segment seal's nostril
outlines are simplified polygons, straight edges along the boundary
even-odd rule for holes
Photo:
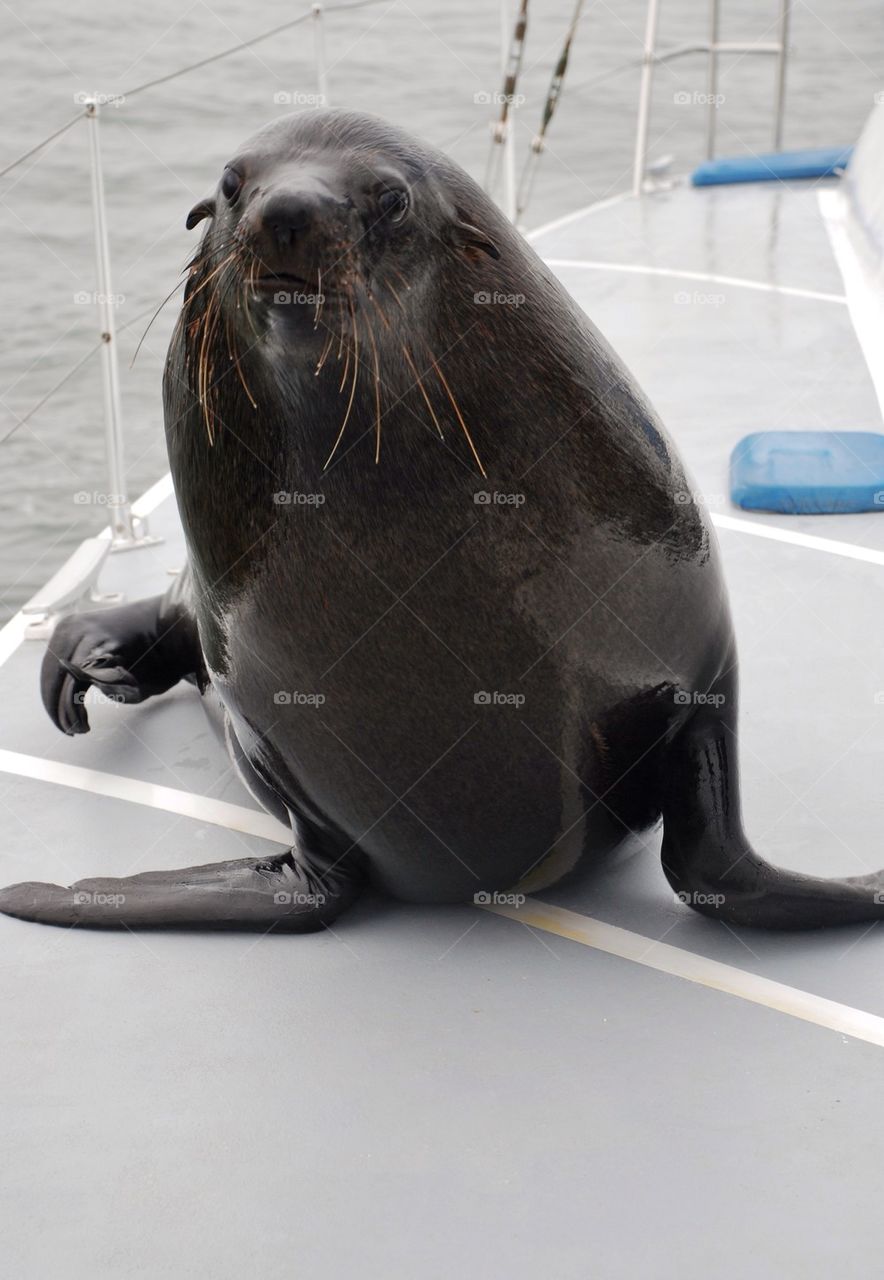
[[[312,195],[305,193],[277,193],[268,200],[262,215],[262,222],[265,228],[274,238],[280,247],[289,247],[296,237],[308,229],[315,218],[316,200]]]

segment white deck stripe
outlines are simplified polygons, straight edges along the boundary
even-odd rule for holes
[[[269,814],[226,802],[164,786],[0,748],[0,771],[69,787],[162,810],[282,844],[292,845],[292,833]]]
[[[710,511],[710,517],[714,525],[719,528],[793,545],[846,558],[884,566],[884,552],[864,546],[816,536]]]
[[[27,623],[23,614],[18,611],[0,630],[0,666],[15,652],[23,640]]]
[[[498,905],[483,907],[488,911],[649,968],[707,987],[884,1048],[884,1018],[775,981],[600,921],[583,916],[575,912],[529,899],[521,907]]]
[[[570,224],[585,216],[590,215],[603,209],[633,198],[632,191],[618,193],[584,206],[550,221],[525,233],[525,239],[531,242],[545,234]]]
[[[543,258],[547,265],[553,268],[622,272],[630,274],[651,275],[725,285],[819,301],[847,305],[846,295],[819,291],[739,277],[672,268],[666,268],[639,264],[577,259]]]

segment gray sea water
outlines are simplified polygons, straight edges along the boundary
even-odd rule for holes
[[[165,471],[160,392],[163,357],[178,305],[172,302],[156,321],[133,368],[129,363],[145,323],[123,327],[172,288],[196,238],[184,229],[185,212],[212,185],[233,147],[256,128],[316,91],[311,25],[301,26],[180,79],[126,97],[131,89],[297,16],[294,0],[98,3],[93,0],[3,0],[0,11],[2,49],[0,168],[74,114],[78,93],[124,94],[126,101],[102,113],[102,136],[121,355],[128,491],[136,497]],[[0,181],[0,437],[4,436],[98,338],[87,137],[83,122]],[[481,181],[489,149],[490,95],[500,90],[500,10],[497,0],[384,0],[374,6],[325,18],[330,103],[382,114],[443,147]],[[102,528],[106,491],[99,359],[94,358],[0,449],[0,622],[44,582],[81,538]],[[524,222],[529,227],[628,187],[639,75],[637,64],[600,78],[640,55],[646,0],[587,0],[575,42],[567,84]],[[879,0],[794,0],[785,143],[794,147],[852,142],[884,82],[884,9]],[[702,158],[705,109],[695,96],[705,90],[704,58],[692,55],[657,74],[650,156],[673,155],[680,171]],[[723,57],[718,120],[721,153],[769,147],[774,67],[770,58]],[[520,91],[526,99],[515,117],[521,168],[574,6],[572,0],[533,0]],[[757,41],[774,38],[778,0],[725,0],[723,38]],[[660,44],[678,44],[706,37],[710,5],[703,0],[662,0]]]

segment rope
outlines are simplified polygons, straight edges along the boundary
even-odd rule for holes
[[[506,141],[506,134],[511,105],[514,100],[522,59],[527,29],[528,7],[528,0],[522,0],[516,20],[508,54],[501,100],[501,111],[499,119],[494,123],[492,130],[492,142],[487,161],[484,185],[486,192],[490,192],[496,181],[496,177],[499,166],[496,162],[500,156],[499,147]]]
[[[502,142],[512,102],[514,98],[523,55],[527,26],[527,16],[528,0],[521,0],[521,6],[517,16],[509,53],[503,89],[500,117],[495,130],[495,139]]]
[[[546,135],[560,98],[571,49],[585,0],[577,0],[574,12],[559,59],[553,72],[544,107],[540,128],[532,141],[530,152],[524,169],[517,202],[517,210],[519,217],[523,214],[530,198],[539,158],[544,149]]]

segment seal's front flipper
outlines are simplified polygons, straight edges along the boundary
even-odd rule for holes
[[[136,703],[163,692],[188,675],[203,681],[203,663],[195,621],[179,589],[167,594],[120,607],[70,615],[60,619],[50,639],[41,669],[41,694],[45,708],[56,726],[68,735],[88,732],[89,725],[83,697],[92,684],[114,702]]]
[[[664,872],[681,899],[702,913],[732,924],[778,929],[804,929],[884,919],[884,872],[840,879],[809,876],[779,868],[763,860],[752,848],[742,826],[736,747],[736,682],[728,675],[695,711],[666,750],[663,767],[664,787],[663,807],[664,829],[662,856]]]
[[[173,871],[149,872],[123,878],[98,878],[82,880],[69,887],[33,882],[20,883],[0,890],[0,912],[25,920],[68,927],[115,928],[177,927],[297,932],[315,931],[331,923],[359,894],[363,881],[352,865],[342,863],[314,864],[291,852],[267,859],[243,859]]]

